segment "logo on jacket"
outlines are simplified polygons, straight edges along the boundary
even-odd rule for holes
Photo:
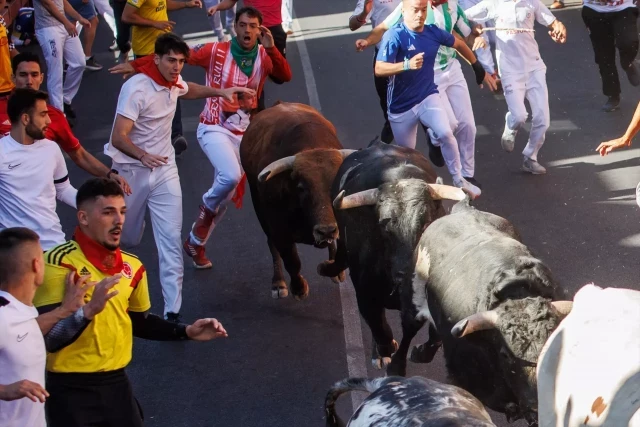
[[[88,269],[87,269],[85,265],[80,271],[79,274],[82,276],[89,275],[91,274]]]
[[[133,273],[132,268],[130,264],[126,262],[124,262],[123,265],[122,273],[125,278],[130,279],[133,277]]]

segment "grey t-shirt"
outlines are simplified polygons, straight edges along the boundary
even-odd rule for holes
[[[33,5],[35,16],[35,30],[53,26],[63,26],[63,24],[50,14],[44,6],[41,0],[33,0]],[[61,13],[64,17],[64,5],[63,0],[52,0],[56,7]]]

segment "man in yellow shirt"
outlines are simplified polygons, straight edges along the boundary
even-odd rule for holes
[[[0,97],[4,96],[8,96],[15,87],[12,80],[12,74],[11,59],[19,53],[10,41],[8,27],[3,17],[3,15],[6,5],[6,0],[0,0]]]
[[[128,0],[122,15],[122,21],[133,26],[132,31],[132,50],[136,58],[154,54],[155,42],[158,36],[166,32],[171,32],[176,22],[169,21],[167,12],[187,8],[202,8],[202,0],[188,0],[184,1],[172,0]],[[181,116],[181,105],[179,100],[173,120],[171,139],[176,155],[180,155],[187,147],[187,142],[183,135]]]
[[[78,224],[73,239],[46,252],[44,284],[37,291],[34,304],[42,314],[54,309],[63,299],[66,275],[72,270],[85,281],[88,275],[93,282],[113,276],[115,280],[105,307],[101,313],[85,317],[91,317],[82,330],[69,338],[64,347],[47,355],[47,388],[51,395],[45,406],[49,427],[81,427],[98,424],[103,427],[142,427],[142,415],[124,370],[132,358],[133,336],[154,340],[195,340],[204,341],[227,336],[225,329],[216,319],[201,319],[190,325],[176,324],[149,313],[150,305],[146,272],[142,263],[136,256],[120,251],[119,244],[126,213],[124,194],[116,182],[103,178],[94,178],[83,184],[77,194],[77,209]],[[95,289],[88,289],[86,300],[90,299]],[[81,310],[72,316],[84,316]]]

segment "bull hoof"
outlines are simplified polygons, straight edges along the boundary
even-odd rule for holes
[[[434,358],[438,350],[441,346],[441,342],[433,344],[428,342],[421,345],[413,347],[410,355],[409,360],[414,363],[430,363]]]
[[[329,277],[333,279],[334,277],[338,277],[340,273],[337,269],[335,264],[333,260],[327,260],[317,265],[317,272],[320,276],[325,277]]]
[[[395,364],[393,360],[388,364],[386,372],[386,376],[400,376],[405,377],[406,375],[406,360],[403,360],[399,362],[395,362]]]
[[[271,294],[272,298],[276,299],[285,298],[288,296],[289,292],[286,284],[283,280],[278,282],[274,282],[272,285]]]
[[[346,278],[346,273],[343,269],[338,275],[331,278],[334,283],[340,283],[345,282]]]
[[[377,358],[373,358],[371,361],[373,368],[377,370],[381,370],[387,366],[391,363],[391,357],[379,357]]]
[[[309,287],[307,281],[300,275],[299,278],[295,280],[292,280],[291,285],[291,291],[293,295],[296,300],[302,300],[308,297],[309,291]]]

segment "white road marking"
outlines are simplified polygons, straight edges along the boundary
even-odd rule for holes
[[[348,373],[350,377],[368,377],[367,372],[360,316],[357,306],[357,302],[354,287],[348,274],[345,282],[340,283],[340,295],[342,310]],[[296,18],[293,22],[294,38],[300,54],[310,105],[319,111],[322,111],[313,70],[305,40],[304,31],[300,24],[300,20]],[[365,394],[358,392],[352,392],[351,396],[353,411],[357,409],[364,399]],[[327,17],[321,17],[326,27]]]

